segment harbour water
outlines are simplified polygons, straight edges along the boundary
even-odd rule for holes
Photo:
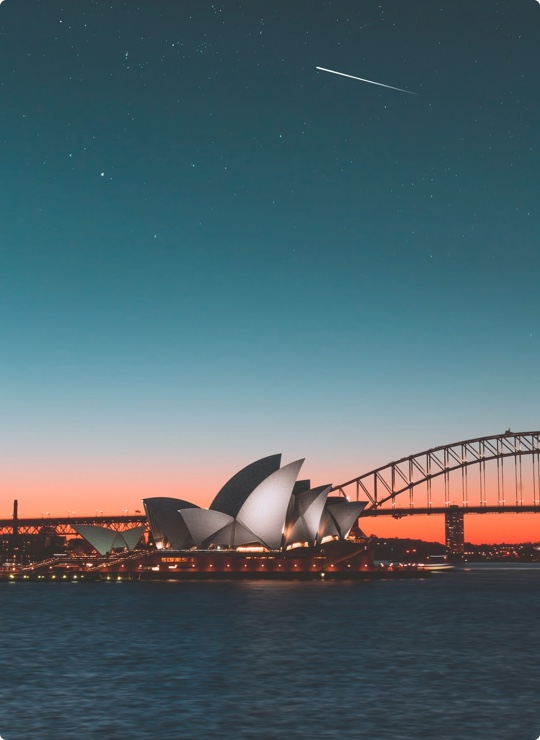
[[[8,583],[0,585],[0,735],[4,740],[71,739],[129,740],[203,738],[262,738],[266,739],[343,738],[387,740],[536,740],[540,734],[540,566],[484,564],[467,566],[415,580],[358,582],[212,582]]]

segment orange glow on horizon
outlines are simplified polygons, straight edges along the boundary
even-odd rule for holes
[[[30,518],[46,516],[95,516],[97,512],[104,515],[134,514],[138,510],[144,515],[142,499],[154,496],[167,496],[189,500],[201,506],[208,506],[221,486],[216,488],[212,480],[205,484],[198,475],[188,474],[180,475],[178,471],[161,471],[157,473],[151,470],[98,472],[79,469],[75,470],[30,472],[26,471],[13,471],[2,476],[2,488],[4,493],[0,510],[0,519],[11,518],[13,511],[13,500],[17,498],[19,518]]]
[[[540,514],[520,514],[508,513],[506,514],[466,514],[464,518],[465,541],[475,544],[540,542]],[[417,515],[396,520],[391,517],[366,517],[360,519],[360,527],[368,535],[374,534],[378,537],[390,537],[407,538],[444,543],[445,536],[444,521],[444,515]]]
[[[133,514],[137,511],[144,515],[142,499],[153,496],[168,496],[188,500],[206,508],[225,482],[237,471],[221,459],[214,467],[196,462],[189,468],[171,466],[157,471],[149,466],[142,465],[127,468],[91,469],[86,465],[66,467],[41,466],[33,470],[9,469],[4,468],[2,478],[3,499],[0,509],[0,519],[12,518],[13,500],[18,499],[19,518],[82,516]],[[474,544],[534,542],[540,541],[540,514],[469,514],[465,516],[465,540]],[[359,524],[365,533],[383,537],[411,538],[444,543],[444,519],[442,515],[417,515],[395,520],[390,517],[362,518]],[[313,485],[329,480],[332,476],[319,476],[311,470],[305,472],[305,477],[311,477]]]

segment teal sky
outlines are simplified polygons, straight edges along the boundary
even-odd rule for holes
[[[436,445],[504,431],[538,429],[539,340],[540,5],[533,0],[371,0],[220,2],[193,1],[5,0],[0,9],[0,456],[7,499],[18,470],[42,480],[64,466],[85,477],[122,474],[126,489],[130,470],[208,482],[208,499],[232,473],[255,458],[283,451],[286,462],[306,456],[305,472],[321,483],[339,483],[393,459]],[[413,91],[415,96],[318,71],[316,65]]]

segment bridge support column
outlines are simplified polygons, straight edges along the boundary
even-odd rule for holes
[[[445,538],[447,554],[452,557],[460,559],[463,555],[464,551],[464,512],[457,506],[450,506],[445,515]]]

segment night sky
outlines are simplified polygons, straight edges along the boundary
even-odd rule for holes
[[[2,516],[10,515],[12,499],[18,497],[20,515],[134,511],[144,495],[173,495],[207,504],[231,474],[256,458],[282,451],[285,463],[305,456],[304,474],[317,484],[342,482],[389,461],[434,446],[479,436],[539,429],[539,341],[540,5],[534,0],[253,0],[218,2],[203,0],[5,0],[0,7],[0,479]],[[414,95],[315,70],[317,65],[407,90]],[[524,516],[517,539],[540,538],[540,524],[526,531]],[[403,537],[413,526],[401,524]]]

